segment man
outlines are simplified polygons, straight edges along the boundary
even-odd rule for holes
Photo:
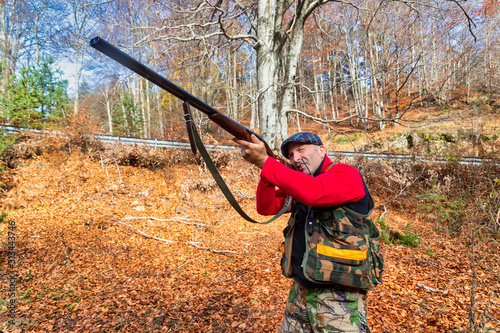
[[[290,160],[291,168],[268,156],[263,143],[252,134],[252,142],[232,139],[241,146],[243,158],[262,169],[257,191],[257,212],[264,215],[276,214],[292,198],[290,221],[284,231],[285,241],[282,246],[282,271],[285,276],[293,278],[294,282],[288,298],[280,332],[284,333],[307,332],[369,332],[366,310],[366,291],[381,282],[382,260],[378,253],[378,230],[367,217],[373,208],[374,202],[358,170],[345,164],[332,164],[318,135],[307,132],[300,132],[291,136],[281,144],[281,153]]]

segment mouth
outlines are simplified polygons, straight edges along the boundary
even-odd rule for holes
[[[307,163],[302,162],[301,163],[296,166],[298,167],[296,167],[298,171],[305,172],[308,170],[306,164]]]
[[[312,173],[310,169],[307,164],[307,161],[303,158],[301,158],[302,164],[299,165],[300,171],[307,174],[307,173],[311,175],[312,175]]]

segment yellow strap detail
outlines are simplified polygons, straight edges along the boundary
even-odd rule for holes
[[[317,244],[316,252],[326,256],[338,258],[350,260],[363,260],[367,258],[367,250],[362,251],[360,250],[343,249],[339,249],[321,244]]]

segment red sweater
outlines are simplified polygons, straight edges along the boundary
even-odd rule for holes
[[[271,157],[267,159],[261,171],[261,178],[258,185],[256,197],[257,203],[257,212],[262,215],[271,215],[275,214],[283,207],[287,194],[305,204],[309,206],[318,207],[323,207],[340,205],[351,202],[356,202],[365,196],[364,185],[359,171],[355,168],[345,164],[335,164],[326,172],[328,168],[332,163],[328,156],[325,156],[325,160],[322,166],[320,174],[315,177],[289,168]]]

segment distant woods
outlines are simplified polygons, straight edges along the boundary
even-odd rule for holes
[[[411,108],[438,106],[452,111],[456,105],[492,105],[498,97],[500,78],[500,13],[498,0],[488,0],[473,3],[457,1],[421,1],[417,2],[361,0],[348,2],[318,0],[250,1],[82,0],[8,0],[0,2],[1,122],[29,126],[59,123],[69,115],[83,113],[89,115],[99,131],[106,134],[174,139],[183,138],[182,107],[178,100],[89,47],[88,42],[93,36],[99,35],[232,118],[253,129],[259,129],[270,143],[278,142],[285,136],[289,125],[300,127],[307,118],[328,126],[340,122],[363,129],[384,129],[392,124],[415,125],[404,117]],[[195,115],[197,123],[205,133],[218,131],[203,116]],[[63,80],[60,70],[64,70],[70,81]]]

